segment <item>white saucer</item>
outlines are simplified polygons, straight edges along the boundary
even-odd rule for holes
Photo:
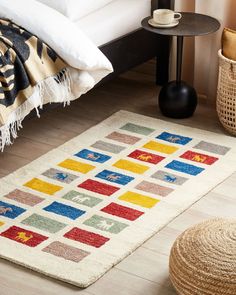
[[[177,26],[179,23],[179,21],[177,20],[169,24],[161,24],[154,22],[154,21],[153,19],[149,19],[148,21],[149,25],[150,25],[157,28],[171,28]]]

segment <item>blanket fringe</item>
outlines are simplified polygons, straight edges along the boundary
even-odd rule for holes
[[[63,103],[64,106],[69,105],[71,100],[75,99],[74,94],[73,96],[71,85],[72,85],[72,81],[69,68],[66,68],[56,75],[48,78],[40,82],[34,87],[34,91],[31,97],[27,99],[24,103],[11,113],[6,124],[0,127],[0,149],[3,153],[4,147],[12,144],[12,140],[17,138],[17,133],[22,127],[22,122],[27,115],[35,108],[38,117],[40,117],[40,111],[45,103]]]

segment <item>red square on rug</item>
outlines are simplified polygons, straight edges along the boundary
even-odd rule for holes
[[[103,183],[89,179],[79,185],[78,186],[78,187],[83,188],[90,191],[98,193],[103,195],[110,196],[114,193],[119,190],[119,188],[114,186]]]
[[[109,242],[109,238],[103,236],[95,233],[91,232],[78,228],[74,228],[67,233],[63,236],[69,239],[83,243],[94,247],[98,248],[105,244],[108,240]]]
[[[210,165],[214,164],[218,159],[218,158],[211,156],[206,155],[191,151],[187,151],[183,155],[179,156],[184,159],[190,160],[196,162],[205,164]]]
[[[48,237],[44,236],[34,232],[26,230],[22,228],[16,226],[12,226],[7,230],[6,231],[1,233],[0,236],[5,237],[9,239],[13,240],[19,243],[26,245],[30,247],[35,247],[44,241],[48,239]]]
[[[128,157],[129,157],[142,161],[154,164],[156,164],[162,161],[162,160],[166,158],[164,157],[150,153],[139,150],[135,150],[135,151],[129,154]]]
[[[107,213],[113,215],[123,218],[127,219],[128,220],[133,221],[140,217],[140,216],[144,214],[145,213],[131,208],[114,203],[112,203],[102,209],[100,210]]]

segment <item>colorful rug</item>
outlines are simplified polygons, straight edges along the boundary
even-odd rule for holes
[[[94,282],[112,267],[131,253],[175,217],[234,172],[236,168],[236,157],[235,138],[186,127],[123,111],[120,111],[93,128],[10,175],[0,180],[0,256],[4,258],[47,275],[84,288]]]

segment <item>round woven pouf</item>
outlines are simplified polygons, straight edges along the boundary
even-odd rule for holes
[[[226,219],[214,219],[202,223],[187,230],[177,238],[172,248],[169,262],[170,278],[178,294],[185,295],[236,295],[236,219],[232,220]]]

